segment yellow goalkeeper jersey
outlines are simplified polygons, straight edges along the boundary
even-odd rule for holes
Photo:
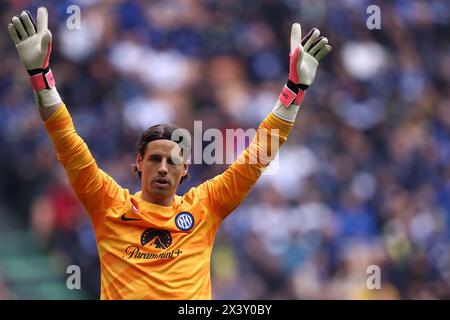
[[[168,207],[158,205],[142,200],[140,191],[131,195],[128,189],[123,188],[111,177],[99,168],[85,143],[76,132],[71,118],[64,103],[57,110],[45,123],[46,128],[75,193],[86,209],[91,219],[95,233],[101,268],[101,299],[211,299],[210,258],[215,235],[219,225],[232,210],[241,203],[267,165],[258,161],[253,164],[241,164],[243,160],[249,160],[249,150],[258,150],[261,146],[258,138],[263,127],[276,137],[278,146],[285,142],[292,124],[278,118],[271,114],[262,122],[251,144],[238,158],[225,172],[191,189],[182,196],[175,195],[173,204]],[[271,146],[271,140],[267,138],[269,151],[274,154],[279,149]]]

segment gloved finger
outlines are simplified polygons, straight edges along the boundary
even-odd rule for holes
[[[319,37],[313,45],[312,43],[311,49],[310,47],[309,53],[314,56],[317,52],[327,44],[328,44],[328,39],[324,37]]]
[[[21,21],[25,28],[29,36],[36,34],[36,30],[37,30],[30,13],[27,11],[23,11],[20,15],[20,17]]]
[[[20,17],[14,16],[12,19],[12,23],[16,29],[22,41],[23,40],[28,38],[28,35],[26,31],[19,18]]]
[[[305,36],[302,40],[301,42],[302,46],[304,46],[311,36],[313,32],[316,28],[314,28],[310,30]]]
[[[48,13],[46,8],[44,7],[39,7],[37,11],[37,33],[42,32],[47,29],[48,29]]]
[[[16,29],[12,23],[11,22],[8,26],[9,33],[14,43],[15,44],[17,45],[21,40],[18,33]]]
[[[320,31],[316,28],[313,28],[307,36],[302,40],[302,44],[305,51],[308,52],[311,46],[317,39],[320,35]]]
[[[320,49],[315,56],[315,58],[319,61],[323,59],[332,49],[332,47],[331,46],[327,44]]]
[[[50,30],[46,29],[44,33],[41,40],[41,44],[42,48],[48,48],[49,45],[52,41],[52,35],[50,31]]]
[[[298,23],[294,23],[292,26],[291,30],[290,47],[290,52],[292,53],[300,43],[301,41],[301,25]]]

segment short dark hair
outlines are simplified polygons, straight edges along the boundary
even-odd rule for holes
[[[137,144],[136,155],[140,154],[144,158],[146,148],[148,143],[152,141],[159,140],[170,140],[175,142],[182,147],[183,159],[187,160],[190,153],[190,137],[185,130],[173,124],[159,124],[151,127],[144,132],[141,136]],[[137,173],[138,177],[141,178],[141,173],[135,164],[134,168],[134,172]],[[180,184],[185,180],[189,179],[189,174],[187,174],[180,179]]]

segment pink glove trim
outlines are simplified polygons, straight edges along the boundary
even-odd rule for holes
[[[305,91],[301,90],[300,89],[294,101],[295,106],[296,105],[300,105],[303,100],[305,95]]]
[[[280,101],[287,109],[294,100],[294,98],[295,100],[297,95],[287,87],[287,85],[286,84],[283,88],[282,92],[280,93],[279,98]]]
[[[44,89],[50,89],[55,86],[55,81],[51,70],[50,70],[46,73],[41,73],[31,76],[30,75],[30,79],[33,90],[37,92]]]
[[[44,60],[43,67],[43,69],[46,69],[48,67],[49,63],[49,61],[52,49],[52,45],[50,42],[48,45],[48,48],[46,56]]]
[[[294,51],[295,52],[290,53],[289,77],[290,80],[296,84],[299,84],[299,78],[298,73],[297,66],[299,55],[299,47],[298,45]]]

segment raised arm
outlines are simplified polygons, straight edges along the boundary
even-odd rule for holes
[[[201,187],[207,190],[215,213],[219,219],[224,219],[248,194],[252,187],[278,151],[280,146],[286,141],[290,131],[294,124],[298,110],[307,89],[314,80],[319,61],[331,51],[327,38],[320,37],[320,31],[314,27],[302,40],[300,24],[294,23],[291,32],[290,52],[289,77],[272,111],[260,125],[251,143],[238,158],[225,172],[206,182]]]
[[[31,15],[28,11],[23,11],[20,15],[13,17],[8,27],[10,35],[17,49],[21,61],[29,75],[39,112],[54,146],[59,160],[64,167],[72,187],[80,200],[88,211],[94,222],[100,218],[103,211],[124,199],[126,195],[126,190],[122,189],[111,177],[99,169],[87,146],[76,131],[66,106],[62,102],[55,85],[55,81],[49,63],[52,46],[52,35],[48,28],[48,14],[46,8],[40,7],[37,12],[37,24],[35,24]]]

